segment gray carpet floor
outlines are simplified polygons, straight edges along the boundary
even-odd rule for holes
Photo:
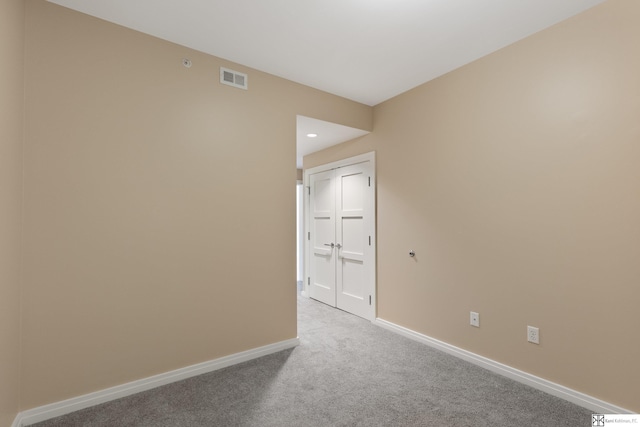
[[[531,426],[578,427],[591,425],[591,411],[559,399],[378,327],[365,320],[306,298],[299,298],[298,306],[300,346],[224,369],[161,387],[36,424],[40,427],[105,426],[167,427],[172,426],[271,426],[275,427],[298,426],[436,426],[440,427],[487,426],[508,427]]]

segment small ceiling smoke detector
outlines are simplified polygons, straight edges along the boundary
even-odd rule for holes
[[[248,88],[248,78],[247,74],[242,73],[235,71],[222,67],[220,67],[220,82],[223,84],[247,90]]]

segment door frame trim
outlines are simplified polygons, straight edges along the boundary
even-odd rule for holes
[[[310,229],[310,199],[309,195],[310,181],[310,176],[314,174],[366,162],[370,162],[371,176],[371,183],[373,194],[373,200],[371,228],[370,232],[372,240],[372,246],[373,260],[370,273],[371,281],[369,290],[372,297],[373,314],[369,320],[373,322],[376,318],[377,314],[377,238],[376,234],[377,228],[377,198],[376,161],[375,151],[339,160],[304,170],[303,182],[304,204],[304,235],[306,236]],[[310,242],[308,238],[304,238],[304,277],[301,295],[305,297],[310,297],[308,280],[310,272]]]

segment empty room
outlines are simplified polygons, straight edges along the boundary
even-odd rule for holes
[[[397,425],[532,425],[539,418],[568,426],[640,424],[640,353],[638,303],[640,299],[640,3],[634,0],[338,1],[250,1],[4,0],[0,6],[0,426],[55,425],[246,425],[266,426]],[[302,185],[301,216],[296,215],[295,181]],[[296,240],[303,260],[296,283]]]

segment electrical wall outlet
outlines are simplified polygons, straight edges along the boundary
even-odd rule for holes
[[[480,327],[479,313],[475,312],[470,312],[470,325],[477,327]]]
[[[527,326],[527,341],[535,344],[539,344],[539,329],[536,327],[531,326]]]

